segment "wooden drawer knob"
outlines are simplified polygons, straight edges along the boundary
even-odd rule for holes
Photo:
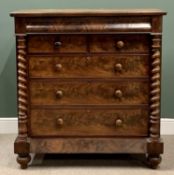
[[[58,41],[54,43],[55,47],[59,47],[63,44],[59,41]]]
[[[57,125],[59,126],[63,126],[64,121],[63,120],[62,118],[58,118],[57,121]]]
[[[89,63],[91,59],[91,57],[89,56],[86,57],[86,62]]]
[[[121,49],[122,48],[126,45],[125,44],[123,41],[118,41],[116,44],[117,48]]]
[[[63,96],[63,92],[61,90],[57,90],[56,93],[56,97],[58,98],[62,98]]]
[[[115,65],[115,71],[120,72],[121,72],[123,68],[122,65],[123,64],[118,63],[116,64]]]
[[[121,119],[116,119],[116,123],[115,121],[116,127],[118,127],[122,126],[123,122]]]
[[[118,98],[122,98],[123,94],[121,90],[116,90],[115,93],[115,97]]]
[[[56,66],[55,66],[57,71],[61,71],[62,69],[62,65],[60,64],[56,64]]]

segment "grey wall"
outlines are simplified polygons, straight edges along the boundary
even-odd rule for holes
[[[159,8],[169,13],[164,19],[164,25],[163,48],[163,55],[162,78],[162,103],[161,107],[162,117],[174,118],[174,74],[174,70],[172,69],[174,66],[174,61],[173,57],[174,49],[174,33],[173,35],[174,27],[174,9],[173,11],[174,2],[171,0],[26,0],[28,1],[20,0],[0,0],[0,117],[13,117],[17,116],[16,95],[16,78],[15,73],[16,69],[15,64],[15,43],[13,22],[13,18],[9,17],[9,12],[14,10],[36,8]]]

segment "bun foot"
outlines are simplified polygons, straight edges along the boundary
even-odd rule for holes
[[[28,163],[31,161],[31,157],[30,154],[25,154],[23,155],[19,154],[17,158],[17,161],[20,165],[21,169],[26,169],[28,167]]]
[[[161,161],[161,156],[159,155],[148,155],[147,158],[147,163],[149,167],[153,169],[157,169]]]

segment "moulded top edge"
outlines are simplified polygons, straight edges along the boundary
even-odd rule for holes
[[[52,16],[129,16],[134,15],[139,16],[144,15],[148,16],[155,15],[163,15],[167,14],[167,13],[159,9],[26,9],[28,10],[23,10],[15,11],[10,13],[11,16],[20,17],[33,17]]]

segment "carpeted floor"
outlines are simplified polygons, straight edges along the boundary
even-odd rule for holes
[[[16,162],[16,156],[13,152],[13,143],[16,135],[0,135],[0,175],[25,175],[42,175],[98,175],[96,174],[105,175],[164,175],[174,175],[174,136],[162,136],[165,144],[165,152],[162,157],[163,159],[159,169],[155,170],[150,169],[146,167],[143,163],[144,157],[135,155],[111,155],[113,156],[107,155],[100,156],[84,155],[73,155],[69,156],[61,155],[38,155],[34,156],[33,162],[32,162],[27,170],[21,170]]]

